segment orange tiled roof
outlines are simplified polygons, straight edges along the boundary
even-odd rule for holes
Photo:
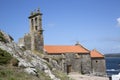
[[[96,50],[95,49],[90,52],[91,58],[104,58],[104,56]]]
[[[63,53],[89,53],[89,50],[88,50],[81,46],[80,45],[70,46],[56,45],[45,45],[44,48],[45,49],[47,53],[51,54],[54,53],[52,54]]]

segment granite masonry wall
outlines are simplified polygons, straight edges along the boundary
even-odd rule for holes
[[[106,68],[105,59],[103,58],[92,58],[92,73],[95,75],[99,76],[106,75]]]

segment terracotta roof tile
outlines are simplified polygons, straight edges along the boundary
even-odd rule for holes
[[[95,50],[93,50],[90,52],[91,58],[104,58],[104,57],[101,53],[94,49]]]
[[[75,46],[70,46],[56,45],[45,45],[44,48],[45,49],[47,53],[51,54],[54,53],[54,54],[61,53],[89,53],[89,50],[85,49],[83,46],[73,45]]]

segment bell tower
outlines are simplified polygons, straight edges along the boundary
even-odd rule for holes
[[[32,11],[29,17],[30,27],[31,43],[31,50],[43,51],[43,47],[44,43],[43,39],[43,35],[42,22],[42,14],[39,9],[37,11],[36,9],[33,13]]]
[[[32,11],[30,17],[29,15],[30,27],[30,33],[34,32],[38,32],[38,31],[42,30],[42,14],[38,8],[37,12],[36,9],[33,13]]]

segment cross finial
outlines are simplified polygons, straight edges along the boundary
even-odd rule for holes
[[[40,8],[39,9],[38,7],[37,12],[40,13]]]
[[[75,45],[80,45],[79,40],[78,42],[77,40]]]

